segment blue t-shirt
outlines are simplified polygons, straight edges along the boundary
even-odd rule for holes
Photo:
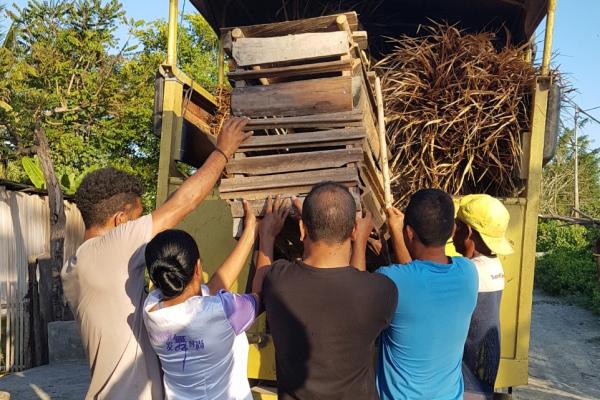
[[[477,301],[478,283],[477,270],[471,261],[462,257],[453,257],[450,265],[417,260],[405,265],[394,265],[380,268],[377,272],[387,276],[396,284],[398,291],[398,303],[391,325],[381,335],[377,368],[377,384],[381,400],[421,399],[426,400],[447,400],[462,399],[464,389],[461,368],[463,349],[469,328],[471,317]]]

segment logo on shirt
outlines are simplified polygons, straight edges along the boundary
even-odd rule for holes
[[[166,340],[165,346],[166,350],[170,352],[175,352],[192,350],[196,350],[196,351],[204,349],[204,341],[201,339],[197,340],[193,339],[187,339],[185,335],[172,335]]]

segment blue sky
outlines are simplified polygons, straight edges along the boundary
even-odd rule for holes
[[[574,87],[578,88],[579,92],[573,96],[582,109],[592,108],[600,105],[600,0],[558,0],[556,15],[553,51],[555,55],[552,61],[568,78]],[[122,0],[129,17],[148,21],[159,18],[167,19],[168,14],[168,0]],[[582,133],[588,135],[593,139],[595,146],[600,146],[600,125],[594,124],[589,124],[583,128]],[[539,43],[539,53],[541,53],[545,22],[542,22],[535,37]],[[590,112],[600,121],[600,109]],[[194,9],[188,0],[185,5],[186,11]],[[17,0],[13,2],[21,5],[26,4],[27,0]],[[181,8],[185,0],[179,0]],[[120,35],[126,35],[126,31],[121,31]],[[567,125],[573,122],[566,120]]]

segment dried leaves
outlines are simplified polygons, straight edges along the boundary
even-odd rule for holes
[[[535,74],[534,68],[523,60],[524,49],[507,46],[500,51],[494,49],[494,33],[467,34],[452,26],[441,24],[435,24],[427,28],[427,34],[419,38],[407,37],[392,40],[395,49],[377,65],[382,76],[389,144],[391,152],[392,189],[399,204],[404,204],[412,193],[420,188],[433,187],[440,188],[454,195],[481,192],[497,196],[515,196],[522,188],[519,173],[522,134],[529,129],[530,92]]]
[[[231,111],[231,88],[225,85],[217,86],[216,92],[217,106],[217,111],[211,117],[209,123],[211,130],[212,136],[217,136],[220,132],[224,122],[230,115]]]

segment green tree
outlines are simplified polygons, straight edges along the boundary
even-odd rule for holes
[[[35,115],[43,114],[42,126],[48,137],[57,176],[77,176],[90,167],[111,165],[133,172],[142,178],[148,190],[144,204],[151,207],[154,201],[159,145],[159,138],[153,133],[152,118],[155,76],[159,66],[166,59],[167,25],[163,20],[146,23],[127,19],[118,0],[46,1],[35,0],[9,14],[15,30],[15,47],[4,50],[0,61],[0,97],[9,107],[0,110],[0,157],[6,168],[0,171],[0,177],[26,182],[28,178],[23,168],[22,157],[33,155]],[[179,67],[210,91],[216,87],[218,46],[218,38],[200,15],[187,15],[179,35]],[[120,43],[115,33],[119,26],[126,25],[136,46]]]
[[[571,215],[574,202],[574,151],[575,147],[573,130],[566,128],[560,136],[555,158],[544,168],[542,186],[541,213],[557,215]],[[578,137],[578,155],[580,203],[581,211],[594,215],[600,215],[600,149],[592,149],[589,137],[583,135]]]

